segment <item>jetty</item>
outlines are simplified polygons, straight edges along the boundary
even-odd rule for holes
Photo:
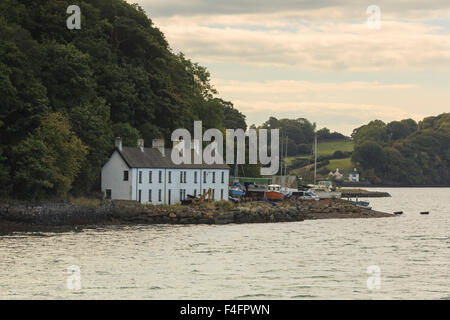
[[[338,189],[341,193],[342,198],[372,198],[387,197],[391,197],[391,195],[387,192],[374,191],[370,191],[362,189]]]

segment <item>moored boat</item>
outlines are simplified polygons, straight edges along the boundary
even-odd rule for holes
[[[281,190],[281,186],[280,185],[272,184],[273,185],[268,185],[266,193],[266,197],[268,200],[275,201],[283,200],[285,196]]]

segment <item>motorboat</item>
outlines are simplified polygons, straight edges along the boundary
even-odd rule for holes
[[[275,201],[283,200],[285,197],[281,189],[281,186],[276,184],[272,184],[267,186],[266,197],[268,200]]]
[[[328,188],[320,186],[312,186],[308,191],[313,193],[321,199],[337,199],[341,198],[341,192],[336,191],[332,191]]]

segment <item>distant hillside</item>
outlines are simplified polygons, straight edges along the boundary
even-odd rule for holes
[[[450,185],[450,113],[444,113],[437,116],[427,117],[417,123],[412,118],[399,121],[393,121],[387,124],[379,120],[375,120],[354,130],[351,136],[355,142],[355,149],[352,156],[352,160],[363,171],[362,175],[373,183],[412,185]]]
[[[353,165],[350,157],[354,147],[353,141],[345,140],[321,142],[319,139],[317,148],[318,158],[318,173],[327,174],[331,171],[335,171],[337,167],[342,171],[348,171],[352,169]],[[311,144],[311,153],[308,155],[303,155],[286,158],[286,162],[290,170],[290,173],[307,178],[312,176],[312,170],[314,170],[314,156],[312,152],[313,147]]]

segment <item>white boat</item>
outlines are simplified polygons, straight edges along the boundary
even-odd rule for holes
[[[337,199],[341,198],[341,192],[336,191],[332,191],[332,190],[323,186],[312,186],[308,191],[313,193],[313,194],[317,196],[321,199]]]

